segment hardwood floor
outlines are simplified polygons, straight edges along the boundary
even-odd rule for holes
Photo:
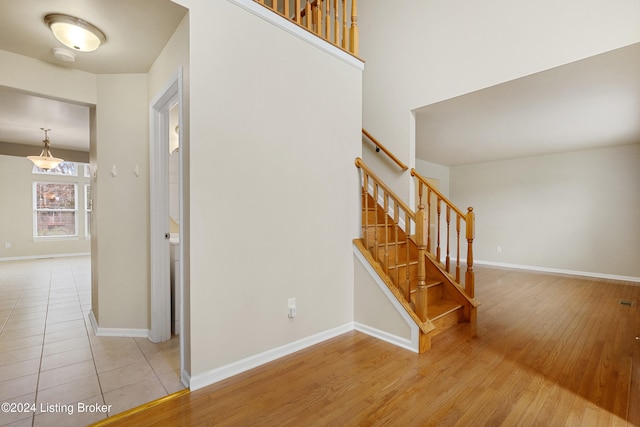
[[[640,426],[640,314],[638,310],[640,291],[638,284],[527,272],[476,267],[476,296],[481,302],[476,329],[466,323],[434,338],[430,352],[418,355],[356,332],[352,332],[211,386],[173,399],[108,425],[207,426],[231,425],[254,426],[351,426],[374,425],[407,426],[491,426],[538,425],[542,426],[585,425]],[[618,304],[621,299],[635,301],[633,306]]]

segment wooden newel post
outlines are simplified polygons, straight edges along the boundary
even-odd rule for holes
[[[475,215],[472,207],[469,207],[466,216],[466,238],[468,242],[467,255],[467,267],[465,279],[465,290],[470,298],[474,298],[474,282],[473,259],[473,243],[475,231]]]
[[[359,34],[357,24],[357,0],[352,0],[351,15],[350,40],[350,46],[349,51],[357,56],[359,49]]]
[[[426,270],[426,227],[425,208],[421,201],[416,214],[416,241],[418,249],[418,280],[415,299],[415,309],[417,315],[423,322],[427,320],[427,303]]]

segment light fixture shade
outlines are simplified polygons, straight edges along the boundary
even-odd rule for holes
[[[45,133],[45,137],[43,141],[44,147],[40,155],[38,156],[27,156],[27,158],[33,162],[39,168],[44,170],[48,170],[56,167],[60,163],[64,161],[63,159],[53,157],[50,151],[49,146],[48,132],[50,129],[41,128]]]
[[[61,14],[50,14],[45,16],[44,20],[51,30],[54,36],[62,43],[66,46],[77,51],[88,52],[94,51],[102,44],[106,42],[106,37],[103,32],[93,25],[81,19],[72,16]]]
[[[56,167],[59,163],[63,162],[63,159],[52,157],[45,156],[39,155],[41,156],[28,156],[27,158],[33,162],[37,167],[44,170],[48,170]]]

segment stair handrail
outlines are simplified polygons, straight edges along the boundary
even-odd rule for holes
[[[461,223],[465,224],[465,237],[467,241],[467,247],[465,281],[464,286],[465,292],[470,298],[474,298],[475,288],[475,274],[473,268],[473,243],[475,232],[475,214],[472,207],[468,207],[467,212],[463,213],[459,208],[423,177],[413,167],[410,174],[418,180],[418,204],[424,208],[423,199],[423,186],[426,186],[427,190],[426,200],[427,224],[431,223],[430,215],[431,213],[431,193],[435,194],[436,200],[437,223],[435,252],[432,251],[432,239],[430,226],[426,226],[426,250],[443,266],[447,273],[451,274],[450,255],[450,237],[451,211],[455,212],[455,229],[457,236],[456,249],[457,253],[455,271],[455,281],[461,285],[460,268],[461,263],[460,250],[460,239]],[[445,264],[441,263],[441,247],[440,242],[441,232],[440,228],[441,202],[445,203],[446,231],[446,247]]]
[[[376,147],[376,151],[382,151],[405,172],[409,167],[400,160],[388,149],[382,144],[369,132],[366,129],[362,128],[362,132]]]
[[[253,0],[257,3],[262,5],[284,17],[290,21],[320,37],[332,44],[357,58],[359,50],[359,31],[357,23],[357,0],[351,0],[351,8],[350,15],[347,14],[346,0],[293,0],[293,14],[291,10],[290,0],[279,1],[273,0],[268,4],[263,0]]]
[[[409,214],[411,219],[415,221],[416,217],[415,213],[407,204],[403,202],[401,198],[390,189],[373,171],[373,170],[366,165],[360,157],[357,157],[355,161],[355,165],[366,172],[368,176],[374,180],[378,186],[382,187],[385,193],[389,195],[395,203]]]

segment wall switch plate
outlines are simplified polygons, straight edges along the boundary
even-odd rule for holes
[[[10,249],[11,247],[11,242],[5,242],[4,245],[5,249]]]
[[[296,304],[296,300],[295,298],[292,298],[288,299],[288,316],[289,318],[293,318],[296,317],[297,311]]]

